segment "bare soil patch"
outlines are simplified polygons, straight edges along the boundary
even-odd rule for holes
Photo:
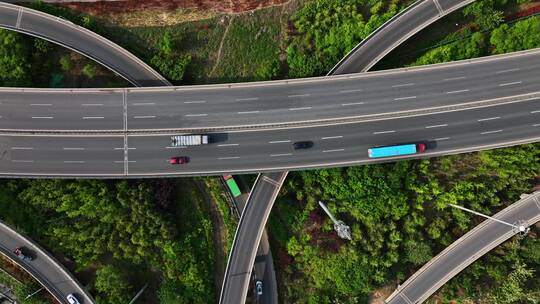
[[[94,15],[103,15],[120,14],[136,10],[156,10],[173,11],[179,9],[187,9],[206,10],[224,13],[239,13],[276,5],[280,5],[290,0],[233,0],[229,1],[215,0],[147,0],[143,1],[137,0],[126,0],[124,1],[110,1],[88,2],[72,2],[59,4],[68,8]]]

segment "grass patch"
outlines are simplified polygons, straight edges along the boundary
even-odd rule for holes
[[[231,214],[231,210],[222,186],[218,178],[214,177],[208,177],[203,179],[206,186],[206,190],[210,193],[218,208],[220,214],[224,222],[225,227],[227,231],[227,240],[226,245],[224,249],[225,254],[228,255],[233,241],[237,223],[235,216]]]
[[[215,18],[178,24],[170,26],[152,27],[138,27],[132,28],[108,27],[107,31],[111,39],[129,50],[148,63],[153,54],[158,53],[159,49],[159,45],[163,36],[166,32],[170,33],[176,51],[181,55],[190,55],[192,60],[185,72],[183,83],[192,83],[201,84],[210,82],[208,76],[215,62],[220,41],[224,31],[226,23],[218,17]]]
[[[17,300],[17,303],[26,304],[49,304],[56,303],[51,300],[45,297],[45,295],[48,295],[47,291],[43,290],[38,293],[30,298],[26,300],[27,295],[31,294],[38,290],[41,286],[27,275],[26,273],[21,273],[20,278],[16,278],[9,273],[3,269],[6,265],[10,268],[14,267],[12,263],[5,260],[2,255],[0,259],[0,284],[5,286],[11,289]]]
[[[215,72],[218,76],[216,80],[220,82],[230,82],[264,80],[273,79],[281,76],[280,45],[284,38],[282,34],[280,20],[282,17],[282,7],[274,7],[260,10],[251,13],[236,16],[232,19],[231,24],[223,45],[220,63],[218,65]]]

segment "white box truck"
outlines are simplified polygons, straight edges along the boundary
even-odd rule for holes
[[[207,135],[174,135],[176,136],[171,136],[171,144],[173,147],[188,146],[195,146],[199,145],[208,144],[209,142],[209,136]]]

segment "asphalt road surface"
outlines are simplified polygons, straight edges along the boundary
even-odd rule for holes
[[[250,281],[251,272],[254,264],[257,248],[263,234],[264,226],[258,223],[266,223],[271,209],[265,204],[261,204],[257,201],[248,198],[247,204],[242,213],[235,236],[229,257],[225,278],[220,297],[220,303],[245,303],[246,297],[246,292],[238,292],[248,290],[248,285]],[[271,197],[271,202],[274,202],[284,179],[286,175],[279,172],[259,177],[255,183],[249,197]],[[247,221],[253,225],[243,225]]]
[[[0,130],[55,131],[66,131],[143,130],[200,130],[285,125],[351,119],[377,114],[422,109],[536,92],[540,91],[540,48],[529,51],[432,66],[330,77],[238,84],[151,88],[115,89],[20,89],[0,88]]]
[[[190,130],[221,129],[238,127],[287,126],[325,121],[352,119],[373,115],[459,104],[540,91],[540,49],[515,54],[477,59],[469,61],[407,69],[322,78],[225,85],[215,85],[186,87],[136,88],[127,90],[99,89],[0,89],[0,130],[57,131],[84,131],[125,130]]]
[[[356,46],[335,66],[334,66],[329,74],[335,75],[344,74],[348,74],[367,71],[387,54],[403,42],[432,23],[446,15],[474,1],[475,0],[426,0],[416,2],[389,20]]]
[[[421,303],[448,281],[462,270],[492,249],[515,235],[515,231],[509,226],[490,220],[486,220],[452,244],[429,262],[398,288],[385,302],[391,304],[402,304]],[[540,192],[535,192],[510,206],[493,216],[509,223],[515,223],[523,220],[532,225],[540,220]]]
[[[60,303],[67,303],[66,296],[71,293],[75,294],[82,304],[89,304],[94,302],[90,295],[80,287],[80,285],[72,275],[57,261],[49,254],[32,241],[23,236],[2,222],[0,222],[0,253],[15,261],[24,269],[43,285]],[[13,249],[23,246],[27,253],[34,258],[32,261],[20,261],[17,256],[12,253]]]
[[[103,37],[61,18],[20,6],[6,3],[0,1],[0,27],[20,32],[44,39],[61,45],[76,51],[102,64],[135,85],[140,86],[149,86],[170,85],[170,83],[142,61],[135,56],[119,46]]]
[[[211,144],[184,148],[174,148],[170,146],[170,134],[116,135],[89,136],[85,135],[0,135],[0,176],[91,176],[95,177],[209,175],[225,173],[256,172],[343,166],[381,162],[400,159],[438,156],[512,145],[540,140],[540,97],[535,97],[521,101],[468,109],[454,110],[441,113],[327,126],[280,129],[237,131],[226,133],[210,133]],[[425,153],[404,157],[374,160],[368,158],[367,151],[370,147],[400,143],[413,143],[424,142],[428,144],[428,149]],[[190,163],[183,165],[170,165],[167,161],[171,156],[185,156],[191,157]],[[311,149],[293,150],[292,142],[311,140],[315,144]]]
[[[253,267],[255,281],[260,279],[263,283],[263,295],[256,295],[255,282],[252,281],[253,284],[247,284],[248,291],[242,290],[243,284],[238,284],[233,288],[234,292],[228,294],[247,292],[251,291],[254,296],[255,303],[260,304],[278,304],[277,284],[272,255],[266,230],[263,230],[262,236],[257,248],[255,260]],[[264,205],[267,206],[270,199],[271,199],[270,205],[273,205],[274,198],[279,192],[280,187],[275,187],[275,193],[262,192],[256,191],[260,194],[266,194],[267,197],[244,195],[234,198],[240,213],[244,210],[248,196],[253,203],[252,204]],[[253,228],[251,219],[246,219],[243,224]],[[222,299],[222,303],[229,303],[228,299]],[[263,208],[258,208],[259,212],[266,212]],[[244,237],[239,235],[236,240],[239,241]],[[241,267],[232,265],[232,268],[246,268],[243,266]],[[275,179],[284,181],[285,178],[280,177]],[[264,183],[257,183],[258,186],[265,186]],[[265,226],[265,224],[258,223],[257,225]],[[259,227],[253,229],[258,232]],[[250,278],[246,276],[245,278],[249,280]],[[242,260],[241,262],[246,262],[246,260]],[[231,268],[231,265],[226,266]],[[235,259],[233,261],[239,261]]]

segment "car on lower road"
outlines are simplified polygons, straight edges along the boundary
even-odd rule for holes
[[[256,292],[258,296],[262,295],[263,293],[262,285],[262,281],[261,280],[257,280],[255,285],[256,287]]]
[[[81,303],[78,299],[74,294],[68,294],[66,298],[69,304],[81,304]]]
[[[171,157],[169,160],[169,164],[176,165],[182,164],[186,164],[189,163],[189,159],[190,160],[188,156],[178,156],[176,157]]]
[[[18,258],[24,261],[32,261],[33,259],[33,258],[28,251],[28,250],[23,247],[17,247],[13,252]]]

